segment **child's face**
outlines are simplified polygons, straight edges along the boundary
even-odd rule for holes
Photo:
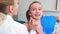
[[[39,19],[42,17],[42,8],[41,4],[37,3],[33,3],[35,4],[32,4],[29,12],[31,13],[29,13],[31,17],[38,20]]]

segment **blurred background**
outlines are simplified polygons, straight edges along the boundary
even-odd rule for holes
[[[19,7],[18,14],[15,18],[14,16],[14,19],[17,20],[21,21],[19,20],[23,21],[27,21],[26,16],[26,11],[27,11],[30,4],[34,1],[38,1],[42,3],[43,7],[43,16],[52,16],[50,15],[54,16],[58,17],[56,18],[60,20],[60,0],[19,0]],[[55,27],[56,31],[56,34],[59,34],[60,32],[60,21],[56,23],[56,29]]]

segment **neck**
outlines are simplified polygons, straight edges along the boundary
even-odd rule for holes
[[[41,27],[42,29],[41,19],[37,20],[36,21],[38,25],[37,27]]]
[[[41,19],[39,19],[35,21],[37,22],[37,23],[41,25]]]
[[[35,20],[38,22],[40,22],[40,20]]]

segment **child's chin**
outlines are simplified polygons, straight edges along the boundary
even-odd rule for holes
[[[41,18],[36,18],[36,20],[39,20]]]

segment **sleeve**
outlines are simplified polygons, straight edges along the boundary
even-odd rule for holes
[[[35,30],[30,30],[30,34],[37,34]]]
[[[16,26],[17,30],[16,31],[17,34],[29,34],[26,26],[22,24],[16,24],[19,26]]]
[[[26,26],[24,25],[23,29],[22,32],[23,30],[22,34],[29,34],[29,33]]]

